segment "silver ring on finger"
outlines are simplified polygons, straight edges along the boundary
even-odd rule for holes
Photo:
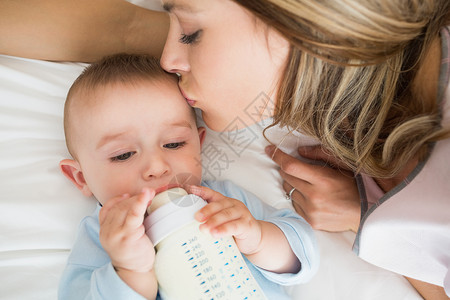
[[[290,193],[286,193],[286,196],[285,196],[287,200],[292,201],[292,195],[293,193],[296,189],[294,187],[288,192]]]

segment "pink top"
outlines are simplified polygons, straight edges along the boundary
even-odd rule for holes
[[[362,215],[360,227],[354,245],[354,251],[363,259],[378,266],[403,275],[444,287],[450,297],[450,142],[450,138],[436,142],[426,161],[420,163],[404,181],[386,194],[381,190],[372,178],[362,175],[358,183],[362,200]],[[442,46],[442,60],[439,83],[439,98],[442,115],[442,126],[450,127],[450,90],[449,86],[450,62],[450,26],[441,30]]]

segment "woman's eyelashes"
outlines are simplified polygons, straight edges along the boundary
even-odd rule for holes
[[[182,34],[181,33],[181,37],[179,40],[181,43],[186,44],[192,44],[198,41],[199,38],[202,31],[203,30],[199,30],[190,35]]]
[[[125,161],[132,157],[136,152],[132,151],[128,152],[126,152],[116,156],[110,158],[111,161],[114,162],[121,161]]]

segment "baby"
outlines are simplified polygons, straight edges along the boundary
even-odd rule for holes
[[[64,175],[86,196],[95,196],[99,204],[94,213],[82,220],[78,236],[70,256],[59,287],[59,299],[159,299],[157,281],[153,269],[155,254],[154,246],[145,233],[143,222],[147,208],[156,194],[175,186],[181,186],[209,202],[195,216],[201,224],[201,230],[216,237],[233,236],[249,267],[268,299],[288,299],[280,286],[307,281],[314,274],[318,264],[318,252],[311,227],[299,216],[290,210],[277,210],[263,203],[253,195],[244,191],[230,182],[215,182],[201,181],[201,147],[205,134],[205,128],[197,128],[195,114],[178,89],[176,76],[163,71],[156,60],[146,56],[120,54],[106,58],[86,68],[74,83],[68,93],[64,115],[64,124],[67,146],[72,158],[61,161],[60,167]]]

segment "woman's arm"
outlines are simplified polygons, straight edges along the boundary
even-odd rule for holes
[[[78,61],[89,62],[94,61],[104,56],[119,52],[146,53],[157,57],[161,55],[169,27],[169,20],[166,13],[148,10],[137,6],[123,0],[79,0],[75,1],[67,0],[23,0],[19,1],[11,0],[1,0],[0,5],[0,54],[47,60],[64,61]]]
[[[446,300],[450,299],[446,294],[443,287],[438,286],[428,283],[414,279],[406,277],[406,278],[411,284],[420,294],[424,299],[442,300]]]

